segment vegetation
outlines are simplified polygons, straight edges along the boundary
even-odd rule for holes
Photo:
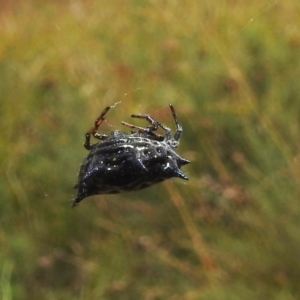
[[[203,299],[262,299],[291,300],[300,298],[300,236],[299,231],[300,197],[300,103],[299,95],[300,5],[298,0],[274,1],[151,1],[134,0],[122,1],[29,1],[3,2],[0,14],[1,140],[0,147],[2,179],[0,183],[1,208],[0,213],[0,298],[4,300],[21,299],[106,299],[186,300]],[[84,135],[103,108],[121,102],[109,112],[103,132],[122,128],[121,120],[130,121],[130,113],[148,113],[173,127],[168,105],[173,102],[184,130],[178,153],[193,161],[183,169],[191,179],[187,182],[175,179],[135,193],[90,197],[74,209],[70,208],[79,167],[87,152],[83,147]]]

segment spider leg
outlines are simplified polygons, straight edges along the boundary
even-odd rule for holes
[[[135,125],[122,121],[121,124],[131,129],[132,129],[131,133],[141,132],[150,134],[153,133],[155,136],[156,134],[154,133],[153,132],[155,129],[152,128],[154,127],[146,127],[146,128]]]
[[[172,104],[169,104],[169,106],[171,110],[176,127],[176,131],[174,135],[174,140],[177,141],[180,139],[181,134],[183,130],[182,126],[179,123],[174,107],[173,108]]]
[[[164,138],[168,140],[169,139],[171,138],[171,132],[170,128],[169,128],[163,124],[154,119],[149,115],[138,114],[134,114],[130,117],[144,119],[148,121],[151,125],[146,128],[148,128],[153,130],[154,131],[158,129],[158,127],[162,128],[165,132],[165,134]],[[162,138],[164,136],[158,135]]]
[[[151,125],[148,126],[147,129],[148,127],[151,131],[155,131],[157,130],[159,125],[160,125],[159,122],[154,119],[149,115],[145,114],[132,114],[131,117],[134,118],[146,119]]]
[[[145,114],[132,114],[131,117],[136,118],[144,119],[148,121],[150,124],[148,127],[144,128],[126,123],[127,122],[123,122],[122,124],[133,129],[138,129],[139,132],[144,132],[149,134],[159,139],[170,139],[171,137],[171,131],[168,127],[154,119],[149,115]],[[158,127],[162,128],[165,132],[165,136],[164,136],[154,133],[158,128]]]
[[[94,139],[95,138],[100,140],[104,140],[109,136],[106,134],[100,134],[96,132],[93,134]]]
[[[85,134],[85,140],[84,147],[88,150],[92,149],[91,148],[90,139],[91,135],[92,135],[96,138],[101,140],[106,138],[107,136],[108,135],[96,133],[99,127],[105,119],[105,116],[111,107],[112,106],[107,106],[102,112],[99,117],[95,120],[94,126]]]
[[[156,129],[151,126],[145,128],[143,127],[138,126],[122,121],[121,124],[132,129],[131,132],[133,134],[138,132],[139,133],[145,133],[149,135],[158,140],[162,140],[164,137],[154,132]]]

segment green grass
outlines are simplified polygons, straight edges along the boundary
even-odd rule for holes
[[[0,14],[0,103],[1,119],[0,168],[2,176],[0,183],[1,208],[0,213],[0,294],[3,299],[103,299],[107,300],[214,299],[264,299],[287,300],[299,299],[300,264],[298,259],[300,248],[299,222],[300,136],[299,66],[300,30],[300,6],[297,0],[279,1],[184,1],[56,1],[46,4],[42,1],[32,0],[16,5],[7,1]],[[175,179],[135,193],[94,197],[84,201],[75,209],[70,208],[79,167],[87,152],[83,147],[84,135],[104,107],[121,101],[110,113],[102,129],[105,133],[120,127],[120,120],[130,121],[130,113],[149,113],[169,126],[173,125],[167,104],[173,103],[184,128],[179,153],[193,162],[184,168],[190,179],[188,183]]]

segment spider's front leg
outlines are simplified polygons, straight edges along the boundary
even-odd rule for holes
[[[135,114],[134,114],[130,117],[144,119],[148,121],[151,125],[146,128],[150,130],[151,131],[156,131],[158,128],[158,127],[162,128],[165,132],[165,136],[159,135],[160,134],[155,134],[159,138],[169,140],[171,137],[171,129],[166,126],[158,121],[154,119],[149,115]]]
[[[152,131],[156,131],[158,128],[160,124],[159,123],[159,122],[152,118],[150,115],[146,114],[132,114],[131,117],[134,118],[138,118],[147,120],[147,121],[151,124],[145,128],[148,132]]]
[[[159,140],[163,139],[163,136],[160,135],[153,132],[158,128],[152,127],[154,126],[149,126],[145,128],[143,127],[138,126],[122,121],[121,124],[125,126],[130,128],[132,134],[137,132],[140,133],[145,133],[150,135],[156,139]]]
[[[107,136],[108,135],[96,133],[99,127],[105,119],[105,116],[111,107],[112,106],[107,106],[96,120],[93,127],[85,134],[85,140],[84,147],[88,150],[90,150],[92,145],[90,143],[90,139],[91,135],[100,140],[105,139]]]
[[[168,138],[169,138],[171,134],[171,130],[167,127],[151,117],[150,115],[146,114],[132,114],[131,117],[136,118],[144,119],[148,121],[150,125],[146,127],[142,127],[130,124],[126,122],[121,122],[123,126],[124,125],[132,129],[133,131],[136,130],[139,132],[146,133],[152,136],[158,140],[162,140],[167,137]],[[165,136],[163,136],[154,132],[159,128],[157,127],[161,127],[165,132]]]

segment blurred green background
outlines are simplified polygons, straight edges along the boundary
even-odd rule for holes
[[[0,194],[1,198],[0,221],[0,298],[4,300],[21,299],[113,299],[179,300],[260,299],[292,300],[300,298],[300,208],[299,204],[300,156],[300,83],[300,4],[299,0],[263,1],[128,0],[124,1],[80,0],[60,1],[0,1],[0,91],[1,169]],[[83,147],[84,135],[104,107],[121,101],[110,113],[100,132],[120,129],[122,120],[145,125],[142,121],[129,119],[131,113],[148,113],[174,129],[168,104],[173,103],[184,129],[178,153],[193,161],[182,169],[191,179],[187,182],[174,179],[135,193],[92,197],[83,201],[76,209],[71,209],[70,201],[75,195],[74,187],[80,165],[87,153]]]

